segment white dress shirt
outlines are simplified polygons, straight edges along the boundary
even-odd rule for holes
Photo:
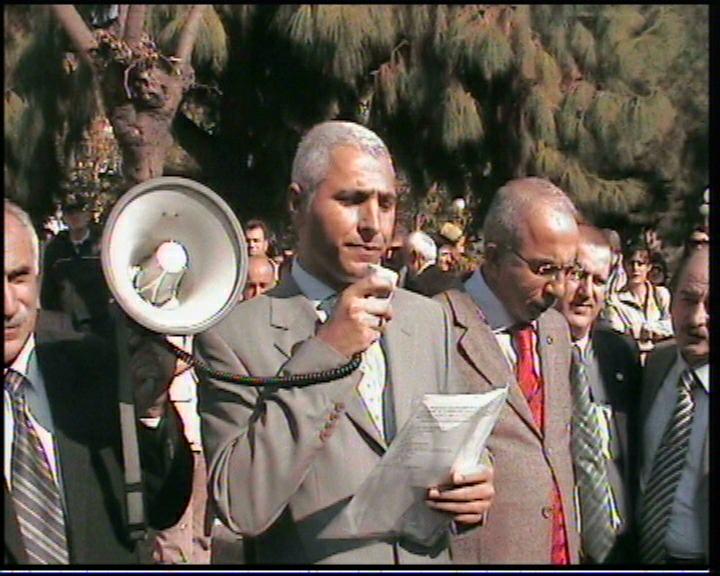
[[[665,542],[668,553],[672,557],[685,558],[700,557],[704,555],[703,542],[698,518],[701,513],[697,508],[701,504],[696,497],[700,481],[703,475],[703,452],[708,433],[709,393],[709,365],[705,364],[693,370],[700,385],[693,388],[693,397],[695,408],[687,458],[675,496]],[[678,354],[676,361],[668,372],[654,401],[645,424],[642,438],[646,456],[641,473],[641,485],[643,492],[648,481],[654,457],[675,407],[678,393],[678,383],[681,373],[688,367],[683,358]]]

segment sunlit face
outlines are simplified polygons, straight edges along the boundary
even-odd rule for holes
[[[437,263],[439,268],[444,271],[449,271],[452,269],[454,262],[454,255],[451,247],[447,245],[438,248],[438,259]]]
[[[520,246],[513,250],[511,246],[493,246],[486,253],[486,263],[484,269],[494,279],[493,283],[496,295],[503,303],[508,312],[519,322],[530,322],[536,319],[546,310],[554,305],[557,299],[562,298],[564,291],[565,270],[572,268],[576,257],[578,238],[578,229],[574,219],[570,216],[544,207],[538,207],[531,217],[525,220],[527,224],[521,236]],[[536,272],[545,267],[550,267],[564,271],[553,276],[544,275]]]
[[[577,340],[586,336],[604,306],[606,294],[606,288],[610,273],[612,253],[608,247],[595,245],[581,240],[578,248],[577,263],[579,267],[578,273],[566,276],[564,296],[559,300],[559,309],[568,321],[573,338]]]
[[[35,326],[38,304],[39,287],[36,262],[29,231],[11,214],[5,211],[4,238],[5,249],[4,254],[5,283],[4,288],[4,343],[5,367],[9,366],[19,354]]]
[[[682,271],[682,276],[679,281],[672,300],[671,312],[677,345],[683,357],[690,366],[696,366],[708,362],[710,347],[709,341],[710,323],[709,286],[709,254],[707,249],[700,249],[692,255]]]
[[[645,249],[633,252],[628,259],[624,260],[624,265],[629,284],[634,285],[641,284],[647,281],[647,279],[650,268],[649,254]]]
[[[266,255],[268,248],[268,241],[265,237],[264,231],[260,226],[246,230],[246,240],[249,256]]]
[[[244,300],[248,300],[266,292],[275,286],[276,282],[275,277],[275,271],[269,260],[265,257],[250,257],[248,265],[248,274],[246,283],[243,292],[243,296]]]
[[[299,232],[298,254],[303,267],[331,287],[341,289],[367,275],[368,263],[379,264],[384,253],[392,238],[395,216],[396,196],[394,171],[389,158],[373,156],[353,147],[342,146],[335,149],[330,156],[330,165],[325,178],[316,189],[308,206],[303,205],[295,214]]]

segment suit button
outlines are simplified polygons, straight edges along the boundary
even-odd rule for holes
[[[335,403],[334,407],[336,411],[342,411],[346,408],[345,407],[344,403],[340,402],[336,403]]]
[[[544,506],[541,511],[542,516],[547,519],[551,518],[553,513],[553,507],[551,506]]]

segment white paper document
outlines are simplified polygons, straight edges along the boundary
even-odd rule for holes
[[[323,538],[372,538],[401,537],[429,546],[445,533],[451,520],[451,515],[433,510],[425,502],[429,487],[447,483],[453,470],[469,475],[482,469],[480,459],[486,443],[505,403],[507,387],[482,394],[463,394],[451,395],[427,394],[415,407],[411,416],[392,442],[388,450],[345,508],[319,535]]]

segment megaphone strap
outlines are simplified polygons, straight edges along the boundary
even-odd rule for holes
[[[354,355],[349,362],[337,368],[312,373],[283,376],[260,377],[239,375],[214,369],[165,339],[166,344],[179,359],[199,371],[204,372],[215,379],[247,386],[259,387],[270,386],[282,388],[301,387],[314,384],[324,383],[343,378],[355,371],[361,364],[362,357],[360,353]]]

